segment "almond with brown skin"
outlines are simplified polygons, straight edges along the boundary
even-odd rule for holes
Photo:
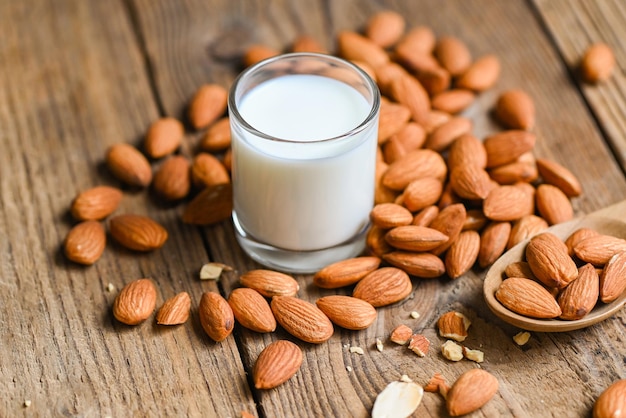
[[[511,248],[517,244],[547,229],[549,225],[543,218],[535,215],[526,215],[515,222],[512,227],[509,239],[507,243],[507,249]]]
[[[387,243],[385,239],[386,229],[382,229],[373,224],[370,228],[366,236],[366,245],[369,253],[377,257],[381,257],[388,252],[392,251],[392,247]]]
[[[393,228],[385,235],[386,241],[395,248],[404,250],[421,252],[422,251],[428,251],[433,249],[448,241],[448,236],[438,230],[427,227],[410,225]]]
[[[452,115],[445,112],[440,111],[431,109],[431,110],[426,117],[426,119],[419,124],[425,129],[427,134],[431,133],[438,127],[452,118]]]
[[[575,256],[574,251],[574,247],[580,242],[584,239],[594,236],[599,235],[598,232],[590,228],[579,228],[570,235],[565,241],[568,250],[568,254],[573,257]]]
[[[201,325],[209,337],[216,342],[224,341],[232,332],[234,327],[234,314],[228,302],[220,294],[213,292],[204,292],[199,303],[198,311]]]
[[[256,361],[252,372],[254,383],[256,389],[271,389],[277,387],[291,378],[299,369],[303,360],[302,350],[295,344],[286,340],[278,340],[267,346],[260,354]]]
[[[593,408],[593,418],[617,418],[623,416],[623,412],[626,411],[626,378],[615,382],[602,392],[595,402]]]
[[[445,260],[446,272],[451,279],[456,279],[469,271],[476,261],[480,250],[480,236],[477,231],[468,230],[460,233],[457,239],[448,250],[446,253]]]
[[[432,222],[439,214],[439,208],[434,205],[426,207],[417,213],[413,218],[412,225],[428,227]]]
[[[428,68],[416,71],[416,77],[430,96],[437,96],[446,92],[450,88],[451,82],[451,74],[445,69],[438,66],[433,66],[432,68]],[[460,108],[470,104],[466,102],[467,98],[460,95],[453,95],[442,100],[438,100],[439,110],[446,109],[452,113],[456,113],[460,111]]]
[[[207,186],[212,186],[220,184],[225,184],[230,182],[230,177],[226,168],[223,163],[211,154],[202,152],[196,155],[191,166],[191,178],[194,185],[199,188],[203,188]]]
[[[453,89],[451,90],[443,91],[432,97],[431,104],[433,109],[440,110],[452,114],[459,113],[471,105],[475,99],[475,94],[471,91],[463,89]]]
[[[495,221],[513,221],[521,218],[534,212],[534,196],[528,193],[523,189],[514,185],[506,185],[493,188],[483,202],[483,210],[486,217]]]
[[[420,334],[413,334],[409,340],[408,349],[412,351],[420,357],[425,357],[429,351],[430,342],[424,335]]]
[[[229,117],[226,116],[218,120],[210,126],[200,143],[200,148],[206,151],[215,152],[220,152],[225,150],[231,145],[231,134]]]
[[[536,206],[539,213],[550,225],[561,223],[573,219],[573,208],[567,196],[558,188],[549,184],[542,184],[537,187],[536,196]]]
[[[425,144],[425,148],[435,150],[433,151],[441,152],[447,149],[456,139],[462,135],[469,134],[472,129],[472,121],[464,117],[456,116],[439,126],[430,133]]]
[[[398,77],[408,74],[404,67],[396,62],[389,62],[374,69],[376,76],[378,86],[382,94],[390,97],[391,88],[391,84],[394,79]],[[389,101],[383,98],[386,96],[381,96],[381,104]]]
[[[245,50],[243,58],[243,62],[246,67],[249,67],[258,63],[266,59],[279,55],[280,51],[272,47],[266,45],[258,44],[251,45]]]
[[[282,296],[295,296],[299,289],[298,282],[292,277],[286,274],[270,270],[258,269],[246,272],[240,276],[240,281],[241,285],[255,290],[265,297]]]
[[[604,303],[608,303],[612,302],[621,296],[626,289],[626,250],[614,254],[605,266],[600,277],[600,291],[599,289],[600,298]]]
[[[499,166],[489,170],[489,176],[500,185],[504,185],[513,184],[517,182],[527,182],[529,183],[535,181],[539,176],[537,168],[535,164],[517,160],[516,161]]]
[[[191,300],[189,294],[186,292],[181,292],[164,302],[164,303],[157,313],[156,320],[157,324],[162,325],[177,325],[185,323],[188,319],[190,314]]]
[[[382,183],[391,189],[400,191],[405,189],[410,182],[419,178],[423,178],[427,177],[439,179],[443,181],[447,173],[447,167],[443,158],[440,154],[434,151],[426,149],[419,149],[407,153],[405,156],[391,164],[383,176]]]
[[[581,71],[584,81],[591,83],[595,83],[607,80],[613,73],[616,63],[614,52],[610,46],[600,41],[589,46],[586,50],[581,61]]]
[[[482,369],[470,369],[462,374],[455,382],[447,393],[446,401],[446,405],[448,412],[451,416],[459,416],[468,414],[479,409],[492,399],[498,389],[498,380],[490,373]]]
[[[313,283],[320,288],[332,289],[352,285],[360,280],[368,274],[376,270],[381,263],[381,259],[377,257],[357,257],[336,262],[325,267],[316,273],[313,278]]]
[[[462,229],[463,231],[467,230],[471,230],[480,231],[485,227],[488,222],[487,218],[484,215],[481,209],[470,209],[466,211],[466,218]]]
[[[163,246],[168,237],[168,233],[166,229],[158,223],[150,218],[145,216],[129,214],[115,216],[109,220],[109,231],[114,239],[126,248],[137,251],[149,251],[157,249]]]
[[[511,277],[503,281],[498,288],[495,294],[497,300],[510,310],[524,316],[535,318],[555,318],[561,315],[561,310],[558,304],[552,295],[540,284],[532,280],[524,278]]]
[[[406,23],[402,15],[394,11],[389,10],[385,10],[376,13],[369,18],[365,30],[365,35],[376,44],[383,48],[387,48],[392,46],[398,42],[404,33]]]
[[[553,234],[549,232],[544,232],[533,237],[528,244],[525,252],[528,263],[535,276],[548,287],[557,287],[561,289],[565,287],[578,276],[578,271],[576,265],[567,252],[567,248],[563,242]]]
[[[563,290],[559,295],[557,300],[562,312],[559,318],[567,320],[577,320],[582,318],[588,314],[593,308],[598,300],[599,292],[599,277],[593,265],[588,263],[579,269],[578,277]]]
[[[418,211],[428,206],[434,205],[439,199],[443,191],[443,183],[438,179],[426,177],[425,178],[417,179],[408,184],[403,193],[403,204],[409,211],[414,212]]]
[[[532,272],[527,262],[523,261],[519,261],[509,264],[505,269],[505,277],[511,277],[526,278],[538,281]]]
[[[317,307],[335,324],[340,327],[352,330],[360,330],[368,328],[374,321],[377,316],[376,309],[368,302],[358,298],[341,295],[331,295],[320,298],[316,302]]]
[[[404,345],[409,341],[413,334],[413,332],[411,328],[403,324],[396,326],[392,332],[390,336],[390,340],[395,343],[400,345]]]
[[[295,40],[291,48],[292,52],[309,52],[327,54],[328,50],[316,39],[309,35],[299,35]]]
[[[485,268],[495,262],[504,252],[511,233],[511,224],[505,221],[499,222],[491,222],[481,233],[480,247],[478,257],[478,261],[481,268]]]
[[[194,128],[199,129],[207,127],[225,113],[227,107],[228,93],[227,89],[217,84],[205,84],[198,89],[191,101],[188,111],[190,121]]]
[[[376,307],[386,306],[401,301],[411,293],[412,289],[412,284],[408,275],[403,271],[397,268],[389,267],[383,267],[369,274],[359,281],[355,287],[352,296],[365,301]]]
[[[106,234],[103,226],[98,221],[84,221],[74,226],[68,233],[64,242],[64,251],[68,259],[74,262],[85,265],[90,265],[96,262],[101,256],[105,248],[106,242]]]
[[[424,128],[420,125],[414,122],[409,122],[398,132],[391,137],[390,140],[393,139],[397,140],[397,142],[401,143],[403,147],[407,152],[418,149],[422,147],[426,139],[426,133]]]
[[[405,74],[397,77],[391,82],[390,89],[391,96],[399,103],[403,104],[410,110],[412,119],[417,122],[420,123],[426,119],[431,108],[430,99],[427,92],[417,79],[409,74]]]
[[[70,209],[72,216],[78,220],[99,220],[105,218],[116,210],[122,198],[123,194],[121,190],[117,188],[108,186],[97,186],[92,188],[85,190],[77,195],[72,202]]]
[[[430,253],[420,253],[400,251],[393,251],[382,255],[383,259],[390,264],[404,271],[413,276],[421,278],[436,278],[442,276],[445,272],[445,266],[443,261],[435,255]]]
[[[613,256],[619,252],[626,251],[626,240],[608,235],[602,234],[597,234],[597,235],[586,238],[582,240],[574,246],[574,252],[577,257],[583,261],[591,263],[597,266],[606,265]]]
[[[436,36],[431,28],[424,26],[417,26],[406,32],[395,47],[395,52],[398,57],[402,58],[403,57],[405,50],[407,54],[421,54],[425,55],[433,52],[436,42]]]
[[[155,174],[152,184],[154,191],[162,198],[168,201],[174,201],[182,199],[188,195],[191,185],[189,163],[186,157],[178,155],[169,157],[161,166]]]
[[[341,56],[348,60],[354,60],[361,61],[366,63],[375,69],[389,62],[389,58],[383,48],[376,44],[371,40],[354,32],[345,30],[340,32],[337,37],[338,51]]]
[[[237,288],[232,291],[228,298],[228,302],[233,312],[235,318],[242,326],[255,332],[264,333],[273,332],[276,328],[276,321],[270,308],[269,304],[263,296],[256,290],[249,288]]]
[[[372,220],[373,224],[383,229],[387,229],[404,225],[409,225],[413,219],[411,212],[406,208],[400,205],[393,203],[376,204],[370,213],[370,219]]]
[[[499,59],[494,55],[486,55],[476,60],[457,80],[456,85],[458,88],[462,88],[480,92],[484,91],[494,86],[499,78],[501,67]]]
[[[225,184],[219,184],[207,187],[194,197],[184,210],[182,217],[184,223],[196,225],[208,225],[223,221],[231,217],[233,208],[232,193],[232,187],[230,183]]]
[[[384,144],[391,136],[401,131],[409,121],[411,116],[410,110],[405,106],[400,104],[387,101],[381,101],[379,117],[378,144]]]
[[[535,107],[532,98],[524,91],[520,89],[514,89],[503,92],[499,97],[495,106],[495,115],[501,123],[510,129],[515,129],[530,130],[534,127],[535,121]]]
[[[464,42],[457,38],[450,36],[443,36],[445,37],[440,37],[435,46],[434,53],[441,66],[450,72],[453,76],[457,76],[463,73],[470,67],[472,58],[469,50]]]
[[[329,319],[321,310],[311,303],[304,300],[289,296],[273,296],[271,303],[271,309],[278,323],[289,333],[295,337],[310,343],[319,344],[329,340],[334,331],[332,323]]]
[[[457,203],[448,206],[441,210],[436,218],[431,223],[429,227],[437,230],[448,236],[449,240],[430,251],[434,254],[437,255],[441,254],[450,247],[462,230],[466,217],[466,211],[463,204]]]
[[[471,134],[465,134],[456,138],[449,149],[448,158],[448,166],[451,171],[458,166],[469,165],[473,165],[485,169],[487,162],[487,156],[486,151],[482,142]]]
[[[573,173],[562,165],[548,159],[538,158],[536,161],[538,171],[544,182],[558,187],[567,197],[575,197],[580,195],[582,191],[581,184]]]
[[[184,134],[184,128],[181,122],[174,118],[170,117],[166,117],[156,120],[149,128],[144,141],[144,149],[147,155],[153,158],[161,158],[174,152],[181,144]]]
[[[487,154],[487,168],[492,168],[513,162],[521,156],[534,148],[536,140],[536,136],[529,132],[521,130],[509,130],[494,134],[486,138],[483,143]]]
[[[477,165],[470,164],[468,165],[457,165],[450,173],[450,184],[456,194],[462,198],[472,200],[482,200],[486,198],[493,187],[489,174],[482,168]]]
[[[117,296],[113,305],[113,314],[116,319],[121,322],[128,325],[135,325],[140,323],[147,319],[155,309],[157,293],[154,285],[150,279],[138,279],[126,285]]]
[[[116,178],[130,186],[145,187],[149,185],[152,179],[152,170],[148,161],[144,155],[135,148],[127,144],[120,143],[112,145],[108,148],[105,159],[107,166],[111,172]]]

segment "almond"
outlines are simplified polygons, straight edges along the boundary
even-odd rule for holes
[[[390,95],[391,89],[391,84],[394,79],[401,76],[405,76],[408,72],[401,65],[395,62],[389,62],[374,69],[376,76],[378,86],[382,93],[386,95]],[[385,96],[381,96],[381,104],[389,101],[384,99]]]
[[[243,58],[244,65],[247,67],[254,65],[266,59],[279,55],[281,53],[277,49],[270,47],[266,45],[257,44],[253,44],[248,47],[245,52]],[[207,125],[211,123],[209,122]]]
[[[409,109],[413,120],[420,123],[426,119],[431,108],[428,94],[424,88],[416,78],[408,74],[404,74],[392,80],[390,87],[390,94],[397,102],[402,104]]]
[[[487,155],[483,143],[471,134],[465,134],[456,138],[449,148],[448,159],[448,166],[450,170],[463,165],[473,165],[485,169],[487,162]]]
[[[497,300],[510,310],[522,315],[534,318],[555,318],[561,315],[561,309],[552,295],[540,284],[532,280],[524,278],[511,277],[503,281],[498,288],[495,295]]]
[[[198,225],[210,225],[228,219],[232,214],[233,203],[232,198],[232,187],[230,183],[225,184],[219,184],[207,187],[203,190],[188,204],[183,213],[182,217],[183,223]]]
[[[200,148],[206,151],[215,152],[225,151],[231,145],[231,134],[229,117],[226,116],[218,120],[210,126],[200,143]]]
[[[309,52],[327,54],[328,50],[316,39],[309,35],[299,35],[295,40],[291,47],[292,52]]]
[[[551,160],[540,158],[536,160],[536,164],[538,171],[544,182],[555,186],[561,190],[567,197],[575,197],[580,195],[582,191],[580,183],[574,174],[569,170],[563,166]]]
[[[550,225],[558,224],[573,219],[573,208],[567,196],[558,188],[549,184],[542,184],[537,187],[536,196],[536,206],[539,213]]]
[[[609,303],[620,297],[626,289],[626,249],[612,256],[604,268],[600,277],[600,291],[599,289],[600,299],[605,303]]]
[[[104,228],[98,221],[84,221],[74,226],[68,233],[64,242],[64,251],[68,259],[74,262],[85,265],[90,265],[96,262],[101,256],[105,248],[106,242],[106,236]]]
[[[523,154],[533,149],[535,145],[536,139],[535,135],[529,132],[521,130],[510,130],[494,134],[486,138],[483,143],[487,154],[487,168],[492,168],[513,162]]]
[[[450,247],[462,230],[466,217],[466,211],[464,205],[460,203],[456,203],[446,207],[440,211],[438,215],[431,223],[429,227],[438,230],[449,237],[448,241],[444,242],[439,246],[432,250],[433,254],[437,255],[441,254]]]
[[[399,251],[393,251],[383,255],[383,259],[392,265],[401,269],[415,277],[424,278],[434,278],[442,276],[445,272],[445,266],[442,260],[434,254],[428,253],[419,253]]]
[[[426,149],[419,149],[407,153],[403,158],[391,164],[383,176],[382,181],[385,186],[393,190],[404,190],[410,182],[419,178],[429,177],[443,180],[447,173],[447,168],[443,157],[438,153],[434,151]]]
[[[186,292],[181,292],[164,302],[164,303],[157,313],[156,320],[157,324],[162,325],[177,325],[185,323],[188,319],[190,314],[191,300],[189,294]]]
[[[440,337],[451,339],[460,342],[464,341],[468,335],[467,331],[471,325],[471,321],[462,313],[454,311],[450,311],[440,316],[438,320],[437,325]]]
[[[290,296],[273,296],[271,303],[271,309],[278,323],[289,333],[295,337],[307,342],[317,344],[327,341],[332,335],[334,331],[332,323],[326,315],[318,308],[310,302]]]
[[[389,58],[385,51],[378,45],[369,39],[351,31],[344,30],[338,33],[337,39],[339,54],[344,58],[348,60],[354,60],[361,61],[366,63],[375,69],[389,62]]]
[[[438,66],[432,66],[432,68],[427,68],[418,70],[415,76],[430,96],[437,96],[445,93],[450,88],[451,82],[451,74],[445,69]],[[457,113],[463,108],[469,105],[467,101],[468,98],[453,94],[454,97],[438,100],[438,110],[447,110],[451,113]]]
[[[486,55],[476,60],[457,80],[456,85],[458,88],[462,88],[480,92],[484,91],[494,86],[499,78],[501,67],[499,59],[494,55]]]
[[[410,341],[413,334],[413,331],[407,326],[403,324],[396,326],[390,336],[390,340],[396,344],[403,345]]]
[[[113,313],[115,318],[122,323],[129,325],[135,325],[141,323],[151,315],[155,308],[157,295],[155,286],[150,279],[139,279],[129,283],[120,291],[115,300],[113,306]]]
[[[377,316],[376,309],[369,303],[361,299],[353,297],[341,295],[332,295],[320,298],[316,302],[317,307],[335,324],[340,327],[352,330],[360,330],[368,328],[374,321]]]
[[[152,172],[151,167],[147,159],[135,148],[127,144],[119,143],[109,147],[106,154],[106,162],[107,166],[113,175],[121,181],[131,186],[144,187],[148,186],[152,179]]]
[[[527,182],[529,183],[535,181],[538,177],[538,171],[536,165],[521,161],[515,161],[494,168],[489,170],[489,177],[501,185],[513,184],[517,182]]]
[[[475,94],[471,91],[462,89],[453,89],[451,90],[443,91],[437,94],[432,98],[431,103],[433,109],[440,110],[451,114],[455,114],[461,112],[472,104],[475,98]]]
[[[433,249],[448,241],[448,236],[441,232],[435,229],[427,227],[410,225],[393,228],[385,235],[386,241],[392,246],[399,249],[411,251],[428,251]]]
[[[276,328],[276,321],[268,303],[264,297],[256,290],[249,288],[237,288],[232,291],[228,298],[228,302],[233,312],[235,318],[242,326],[255,332],[264,333],[273,332]]]
[[[506,185],[493,188],[483,202],[483,210],[486,217],[495,221],[513,221],[521,218],[534,212],[534,196],[528,193],[523,189],[514,185]]]
[[[486,404],[494,396],[498,389],[498,380],[488,372],[482,369],[470,369],[461,375],[452,386],[448,392],[446,400],[446,405],[448,412],[451,416],[459,416],[467,414],[477,410]]]
[[[525,240],[534,236],[548,228],[548,223],[541,217],[534,215],[526,215],[516,221],[513,225],[507,245],[508,250],[517,244]]]
[[[480,235],[475,231],[468,230],[460,233],[456,241],[451,246],[446,253],[445,260],[446,272],[450,278],[455,279],[466,273],[473,266],[477,259],[480,248]]]
[[[190,177],[189,162],[185,157],[179,155],[169,157],[161,166],[155,174],[153,179],[152,186],[157,194],[162,198],[169,201],[180,200],[188,195],[191,185]]]
[[[557,300],[562,312],[559,318],[567,320],[577,320],[582,318],[588,314],[593,308],[598,300],[599,292],[599,277],[593,265],[588,263],[579,269],[578,277],[563,290],[559,295]]]
[[[579,243],[574,246],[574,254],[583,261],[591,263],[597,266],[601,266],[609,262],[612,257],[619,252],[626,251],[626,240],[608,235],[598,234],[581,240]]]
[[[466,218],[462,229],[463,231],[468,230],[480,231],[485,227],[488,221],[481,209],[470,209],[466,211]]]
[[[595,83],[607,80],[612,74],[616,65],[615,55],[611,47],[605,43],[599,42],[591,45],[586,49],[581,61],[581,70],[583,78],[586,82]]]
[[[387,48],[397,43],[404,33],[405,25],[404,17],[400,14],[394,11],[389,10],[385,10],[376,13],[369,18],[365,30],[365,35],[376,44],[383,48]]]
[[[379,228],[374,224],[369,230],[366,237],[366,245],[369,252],[373,255],[378,257],[382,257],[382,255],[391,251],[392,251],[392,247],[386,242],[385,237],[387,230]]]
[[[535,107],[532,98],[524,91],[520,89],[512,89],[504,92],[499,96],[495,106],[495,115],[501,123],[510,129],[515,129],[530,130],[534,127],[535,121]]]
[[[439,199],[443,191],[443,183],[438,179],[427,177],[414,180],[408,184],[403,193],[403,204],[409,211],[414,212],[418,211],[428,206],[434,205]]]
[[[216,120],[225,113],[227,107],[228,91],[222,86],[215,84],[205,84],[198,89],[191,101],[188,111],[190,121],[193,127],[197,129],[205,128]]]
[[[537,280],[529,266],[527,262],[523,261],[519,261],[509,264],[505,269],[505,277],[513,277],[526,278],[534,280]]]
[[[425,144],[425,148],[440,152],[445,150],[453,143],[455,139],[462,135],[471,133],[472,127],[472,120],[463,117],[457,116],[452,118],[435,129],[429,134]]]
[[[105,218],[116,210],[122,198],[123,194],[121,190],[117,188],[108,186],[97,186],[92,188],[85,190],[77,195],[72,202],[70,209],[72,216],[78,220],[99,220]]]
[[[578,276],[578,271],[576,265],[567,252],[567,248],[563,242],[553,234],[548,231],[532,237],[526,248],[525,254],[530,267],[536,277],[548,287],[557,287],[562,289]]]
[[[313,278],[313,283],[320,288],[332,289],[352,285],[360,280],[368,274],[374,271],[379,267],[381,260],[377,257],[357,257],[336,262],[325,267],[316,273]]]
[[[399,269],[391,267],[384,267],[370,273],[358,282],[354,289],[352,296],[365,301],[376,307],[386,306],[401,301],[411,293],[412,289],[412,284],[408,275],[403,271]]]
[[[373,418],[398,417],[408,417],[413,414],[420,404],[423,397],[423,388],[419,385],[410,381],[393,381],[387,385],[383,391],[378,394],[374,403],[371,416]]]
[[[409,121],[411,114],[410,110],[404,105],[386,101],[381,101],[379,116],[378,141],[379,145],[384,143],[393,135],[401,131]]]
[[[256,361],[252,372],[254,383],[256,389],[271,389],[277,387],[291,378],[299,369],[303,360],[302,350],[295,344],[286,340],[278,340],[267,346],[260,354]]]
[[[457,195],[464,199],[477,200],[482,200],[486,198],[493,187],[488,172],[476,165],[471,164],[467,165],[457,165],[450,173],[450,184]]]
[[[397,226],[408,225],[412,222],[413,217],[410,211],[406,208],[400,205],[393,203],[383,203],[374,206],[374,207],[370,213],[370,218],[374,224],[380,228],[385,229],[392,228]]]
[[[450,182],[447,182],[444,186],[443,191],[438,203],[438,209],[442,210],[452,205],[462,203],[461,198],[456,194],[451,186]]]
[[[409,54],[413,54],[417,53],[425,55],[433,52],[436,42],[436,38],[434,33],[431,28],[424,26],[418,26],[411,29],[403,36],[395,47],[395,52],[398,57],[402,58],[404,50]]]
[[[209,337],[216,342],[224,341],[232,332],[234,327],[234,314],[228,302],[220,294],[213,292],[204,292],[199,303],[198,311],[201,325]]]
[[[422,147],[426,139],[426,132],[422,126],[414,122],[409,122],[399,131],[390,138],[390,140],[393,139],[397,140],[403,147],[407,152],[410,151],[415,150]]]
[[[415,334],[410,337],[408,348],[420,357],[425,357],[428,352],[430,346],[430,342],[424,335],[420,334]]]
[[[596,400],[593,407],[593,418],[616,418],[621,416],[626,409],[626,378],[615,382],[608,387]]]
[[[439,208],[434,205],[426,207],[416,214],[412,221],[412,225],[421,226],[429,226],[432,222],[439,214]]]
[[[194,185],[199,188],[203,188],[207,186],[212,186],[220,184],[225,184],[230,182],[230,177],[226,168],[223,163],[219,161],[216,157],[208,153],[201,152],[196,155],[191,166],[191,178]]]
[[[115,216],[109,220],[109,229],[112,237],[126,248],[137,251],[150,251],[159,248],[163,246],[168,237],[168,233],[166,229],[154,220],[145,216],[129,214]]]
[[[433,55],[421,53],[417,51],[410,52],[399,49],[397,49],[395,58],[412,74],[422,74],[426,72],[436,71],[440,68],[445,70],[448,74],[450,73],[441,66]]]
[[[425,130],[427,134],[431,133],[438,127],[452,118],[452,115],[445,112],[440,111],[431,109],[428,113],[425,119],[420,124]]]
[[[407,151],[403,144],[398,140],[396,135],[392,135],[383,145],[382,149],[384,157],[384,161],[389,164],[399,159],[407,153]]]
[[[465,72],[471,66],[471,54],[465,43],[457,38],[450,36],[439,37],[434,50],[434,53],[440,64],[454,76],[457,76]]]
[[[447,393],[450,389],[446,382],[445,378],[439,373],[435,373],[424,388],[424,392],[439,393],[445,398],[447,397]]]
[[[292,277],[286,274],[270,270],[260,269],[249,271],[242,275],[241,274],[240,281],[241,285],[255,290],[265,297],[282,296],[295,296],[299,290],[299,286],[296,280]]]
[[[511,233],[511,224],[505,221],[501,222],[491,222],[481,233],[480,247],[478,257],[479,264],[481,268],[485,268],[495,262],[504,252]]]
[[[180,121],[172,117],[166,117],[158,119],[149,128],[144,141],[144,149],[147,155],[153,158],[161,158],[174,152],[181,144],[184,134],[184,127]]]

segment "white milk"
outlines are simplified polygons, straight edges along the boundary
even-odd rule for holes
[[[374,180],[377,125],[373,129],[361,130],[346,138],[323,141],[318,140],[335,138],[353,130],[366,120],[372,107],[362,95],[350,86],[337,80],[315,75],[292,74],[265,81],[245,94],[238,106],[239,113],[248,124],[264,134],[291,142],[261,138],[241,128],[233,128],[233,163],[234,209],[237,220],[246,232],[256,240],[282,249],[300,251],[317,250],[335,246],[351,239],[366,227],[374,199]]]

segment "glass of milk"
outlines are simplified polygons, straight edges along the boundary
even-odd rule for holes
[[[229,111],[232,135],[232,173],[234,202],[233,219],[238,242],[247,254],[260,263],[278,270],[303,273],[314,272],[331,263],[358,255],[364,249],[366,232],[374,200],[375,166],[380,95],[376,85],[367,74],[351,63],[332,56],[308,53],[293,53],[271,58],[249,68],[238,77],[230,90]]]

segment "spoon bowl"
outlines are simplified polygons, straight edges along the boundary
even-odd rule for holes
[[[564,332],[584,328],[599,322],[611,316],[620,310],[626,302],[626,292],[609,304],[605,304],[598,300],[593,310],[584,317],[578,320],[544,319],[529,318],[511,311],[502,305],[495,297],[495,293],[504,278],[504,269],[513,262],[525,260],[524,254],[529,238],[503,254],[492,266],[487,273],[484,281],[483,292],[486,303],[492,312],[501,319],[508,323],[525,330],[544,332]],[[590,228],[600,233],[626,239],[626,223],[613,219],[590,215],[586,217],[574,220],[551,227],[546,230],[564,240],[576,230],[585,227]]]

